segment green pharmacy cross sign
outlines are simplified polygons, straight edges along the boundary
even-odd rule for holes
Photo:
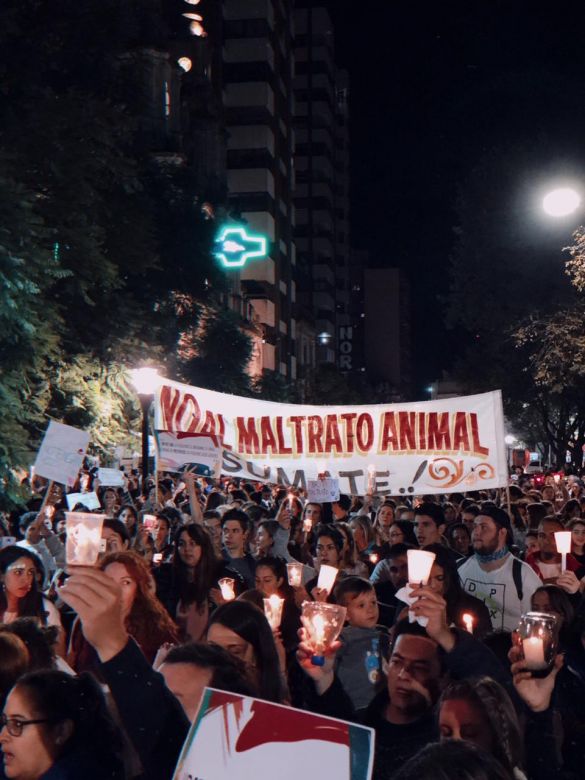
[[[248,259],[259,258],[265,258],[267,254],[267,239],[263,236],[248,234],[244,227],[228,227],[223,229],[216,241],[217,248],[215,253],[225,268],[242,268]]]

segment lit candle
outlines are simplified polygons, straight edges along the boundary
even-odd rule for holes
[[[326,590],[328,595],[330,594],[338,574],[338,570],[337,568],[324,564],[320,566],[317,588]]]
[[[291,587],[300,587],[302,580],[303,564],[295,562],[287,564],[288,581]]]
[[[269,598],[263,598],[264,607],[264,611],[269,624],[273,631],[279,628],[281,622],[284,599],[273,593]]]
[[[319,614],[314,616],[313,621],[313,628],[314,636],[315,650],[323,652],[325,643],[325,618]]]
[[[312,529],[312,522],[311,518],[307,517],[303,520],[303,530],[305,533],[309,533]]]
[[[327,648],[336,640],[344,625],[346,614],[346,608],[338,605],[305,601],[302,607],[301,621],[305,631],[305,642],[310,647],[313,654],[311,660],[312,665],[322,666],[325,660],[324,656]]]
[[[379,560],[379,558],[378,554],[374,553],[373,553],[369,555],[369,559],[372,564],[376,564]]]
[[[571,531],[560,531],[554,533],[557,552],[561,553],[562,559],[562,572],[566,572],[566,555],[571,551],[572,536]]]
[[[522,640],[523,652],[526,663],[526,667],[530,670],[538,671],[539,670],[546,669],[548,665],[545,660],[544,653],[544,644],[542,638],[533,636]]]
[[[100,551],[101,536],[104,514],[66,512],[66,561],[68,565],[93,566],[97,561]]]
[[[435,553],[422,550],[407,550],[408,574],[408,581],[412,584],[417,584],[426,585],[428,581],[435,558]]]
[[[235,599],[235,593],[234,588],[235,584],[235,580],[231,578],[223,578],[218,581],[222,596],[225,601],[230,601]]]
[[[462,615],[462,619],[465,625],[465,630],[471,634],[473,634],[473,617],[470,613],[466,613]]]

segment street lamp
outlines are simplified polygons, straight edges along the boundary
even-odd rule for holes
[[[579,207],[581,203],[581,197],[575,189],[568,187],[554,189],[547,193],[543,199],[542,205],[544,210],[549,216],[556,217],[563,217],[574,213]]]
[[[130,371],[131,381],[139,397],[142,413],[142,490],[144,495],[148,476],[148,457],[149,453],[148,438],[148,413],[155,393],[162,381],[162,377],[158,373],[158,369],[151,367],[146,366]]]

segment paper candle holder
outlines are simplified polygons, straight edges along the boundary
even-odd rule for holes
[[[288,563],[287,566],[288,582],[291,587],[300,587],[302,583],[303,568],[303,564],[294,562],[292,563]]]
[[[426,585],[428,581],[433,564],[436,556],[435,553],[423,550],[407,550],[408,574],[408,580],[410,584],[417,584]]]
[[[323,564],[320,568],[318,577],[317,588],[326,590],[328,595],[330,594],[338,574],[338,568]]]
[[[101,536],[105,514],[96,514],[76,512],[66,512],[66,562],[68,566],[94,566],[97,562],[101,547]]]
[[[264,612],[270,626],[273,631],[279,628],[281,623],[284,601],[284,599],[274,594],[269,597],[263,599],[264,608]]]
[[[339,605],[319,602],[305,601],[302,606],[301,622],[305,630],[305,642],[311,649],[313,653],[311,660],[312,665],[320,666],[324,665],[324,654],[327,648],[337,639],[344,625],[346,614],[346,608]]]
[[[522,615],[515,636],[515,642],[522,651],[527,669],[531,672],[533,677],[545,677],[552,670],[558,646],[558,621],[556,616],[549,613],[529,612]]]
[[[218,581],[222,596],[225,601],[231,601],[235,599],[235,580],[231,578],[223,578]]]
[[[555,541],[557,552],[561,554],[562,558],[562,572],[566,572],[566,555],[571,552],[572,535],[571,531],[559,531],[554,533]]]

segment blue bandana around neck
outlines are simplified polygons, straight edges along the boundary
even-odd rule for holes
[[[480,554],[477,552],[475,552],[475,556],[480,564],[486,564],[491,562],[500,560],[506,556],[509,552],[508,547],[504,546],[501,550],[485,555]]]

